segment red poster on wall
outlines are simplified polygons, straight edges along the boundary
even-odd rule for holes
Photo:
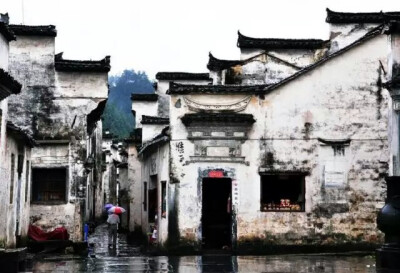
[[[211,170],[213,171],[209,171],[208,176],[208,177],[213,178],[223,178],[224,176],[224,175],[223,171]]]

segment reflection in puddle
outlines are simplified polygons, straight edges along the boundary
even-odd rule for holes
[[[152,257],[139,256],[131,257],[119,257],[112,249],[110,252],[103,256],[98,255],[94,258],[65,257],[61,256],[57,257],[50,257],[33,262],[30,270],[34,272],[113,272],[165,272],[188,273],[225,272],[239,272],[248,273],[255,272],[272,273],[276,272],[315,273],[376,273],[374,257],[370,256],[335,256],[313,255],[292,255],[270,256],[200,256],[168,257],[164,256]]]

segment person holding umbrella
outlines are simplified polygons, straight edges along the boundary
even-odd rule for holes
[[[114,249],[116,247],[117,231],[118,224],[120,221],[119,217],[118,215],[114,213],[110,213],[108,216],[107,222],[108,224],[108,245],[109,247],[113,246]]]
[[[122,208],[117,206],[114,206],[109,209],[108,208],[108,213],[109,213],[107,221],[108,225],[108,245],[109,247],[113,246],[113,248],[116,248],[117,230],[118,224],[120,223],[120,219],[118,214],[125,212],[125,209]]]

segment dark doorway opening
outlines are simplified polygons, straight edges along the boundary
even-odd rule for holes
[[[158,176],[155,175],[151,176],[148,193],[148,208],[149,206],[148,215],[148,222],[152,224],[157,224],[156,221],[157,210],[158,204],[158,198],[157,181],[157,177]]]
[[[227,178],[203,178],[202,195],[202,231],[203,247],[206,249],[231,249],[231,244],[232,219],[231,214],[231,179]]]

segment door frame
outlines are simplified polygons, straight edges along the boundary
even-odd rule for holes
[[[203,179],[206,178],[227,178],[231,180],[231,242],[231,247],[234,252],[237,248],[237,215],[239,199],[238,192],[238,182],[236,178],[236,170],[233,168],[213,168],[208,167],[204,168],[199,168],[198,170],[197,189],[197,193],[199,197],[200,207],[202,207],[203,196],[202,195],[203,187],[202,189]],[[202,240],[202,221],[200,220],[198,230],[197,239],[201,244]]]

